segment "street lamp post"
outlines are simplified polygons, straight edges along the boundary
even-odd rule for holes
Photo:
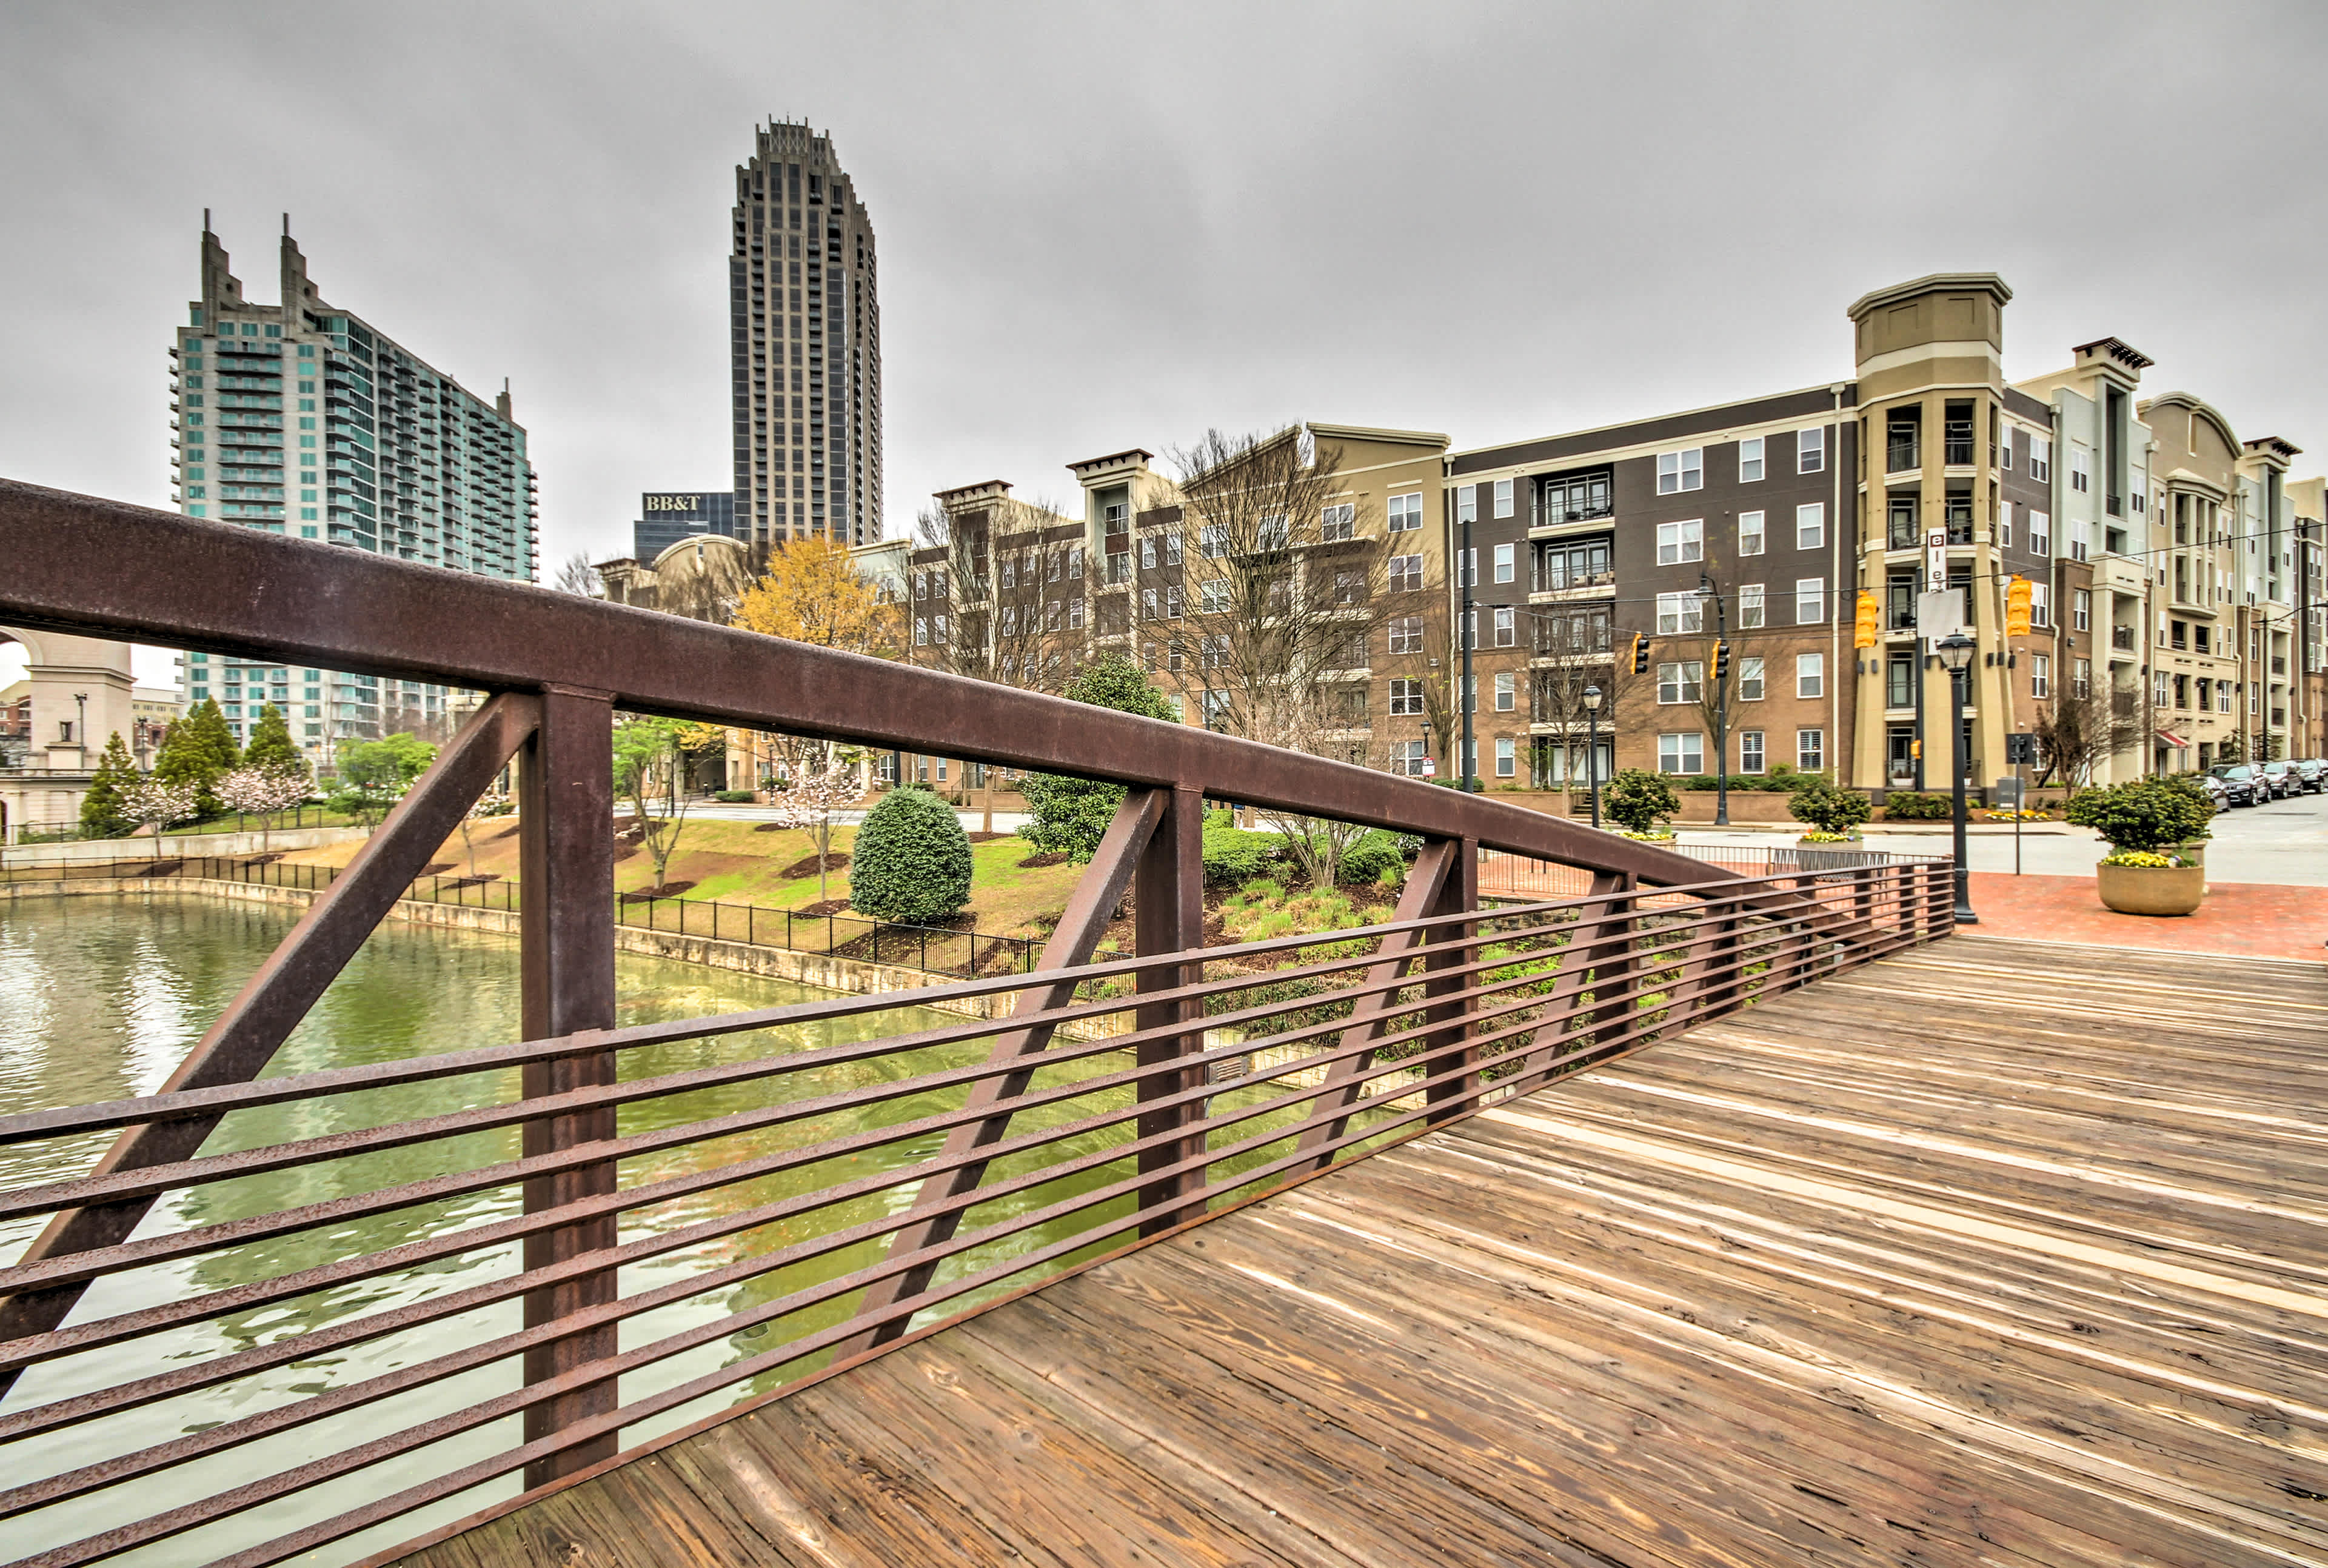
[[[1587,685],[1582,697],[1588,714],[1588,784],[1590,798],[1591,825],[1597,830],[1600,825],[1597,762],[1597,719],[1602,700],[1602,692],[1597,685]]]
[[[1967,680],[1970,661],[1976,648],[1975,641],[1959,631],[1938,642],[1934,649],[1951,679],[1952,701],[1949,718],[1952,731],[1954,851],[1955,855],[1955,922],[1959,925],[1978,925],[1978,917],[1970,906],[1967,855],[1968,813],[1966,784],[1967,760],[1962,712],[1967,701]]]
[[[1472,544],[1472,521],[1468,512],[1462,517],[1458,574],[1461,590],[1460,631],[1461,670],[1460,787],[1469,793],[1476,787],[1473,778],[1476,768],[1473,709],[1475,706],[1473,660],[1476,562]]]

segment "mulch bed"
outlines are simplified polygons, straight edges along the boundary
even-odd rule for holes
[[[839,915],[850,912],[850,899],[844,898],[830,899],[804,906],[793,911],[797,915],[820,917],[831,915]]]
[[[240,865],[247,868],[262,866],[281,860],[283,857],[282,852],[272,852],[247,858],[239,861]]]
[[[1027,857],[1017,863],[1020,869],[1038,869],[1065,864],[1070,858],[1065,851],[1052,851]]]
[[[441,885],[447,889],[457,889],[488,883],[500,879],[499,873],[483,873],[475,875],[460,877]]]
[[[453,862],[430,863],[420,869],[418,876],[438,875],[455,869],[456,863]]]
[[[792,831],[786,823],[774,822],[757,823],[751,831],[757,832],[774,832]]]
[[[780,873],[784,879],[797,879],[819,874],[819,857],[811,856],[786,868]],[[846,868],[850,862],[850,855],[841,852],[835,852],[822,857],[822,869],[827,873],[837,872]]]
[[[982,831],[971,831],[966,834],[968,841],[974,845],[1018,837],[1015,833]]]
[[[696,884],[691,880],[669,880],[660,892],[650,889],[624,892],[619,895],[620,901],[626,904],[652,902],[661,899],[675,897],[691,889]]]
[[[617,837],[613,845],[611,858],[614,862],[617,863],[634,857],[642,852],[640,846],[634,842],[627,842]]]

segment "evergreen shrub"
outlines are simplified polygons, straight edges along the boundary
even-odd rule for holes
[[[893,923],[930,924],[951,918],[967,906],[971,900],[973,864],[970,844],[953,807],[925,788],[910,785],[888,791],[868,814],[850,850],[850,902],[855,908],[874,918]]]

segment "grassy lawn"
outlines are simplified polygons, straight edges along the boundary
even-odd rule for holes
[[[786,878],[784,871],[816,856],[813,837],[805,831],[761,831],[759,823],[706,819],[685,824],[666,870],[668,883],[693,883],[681,897],[689,901],[710,900],[774,910],[802,909],[819,901],[819,883],[812,863],[804,877]],[[976,929],[989,934],[1040,937],[1062,911],[1083,867],[1069,865],[1028,869],[1018,864],[1032,852],[1023,840],[1011,836],[972,845],[974,869],[971,911]],[[514,881],[519,871],[516,818],[500,818],[472,826],[474,874]],[[626,843],[614,870],[617,893],[644,892],[654,885],[652,862],[643,850]],[[345,866],[361,846],[351,843],[286,854],[286,862]],[[471,875],[472,860],[456,831],[432,859],[448,877]],[[846,867],[827,873],[825,897],[837,899],[850,896]],[[837,826],[830,835],[832,854],[846,855],[853,847],[855,829]]]

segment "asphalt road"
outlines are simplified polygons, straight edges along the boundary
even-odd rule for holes
[[[2233,808],[2217,817],[2205,857],[2210,880],[2328,887],[2328,794],[2305,794],[2254,807]],[[2027,874],[2086,876],[2105,850],[2088,831],[2051,823],[2037,831],[2023,830],[2020,869]],[[1977,871],[2012,872],[2014,869],[2014,846],[2010,831],[1985,824],[1968,839],[1969,863]],[[1885,833],[1879,823],[1864,832],[1867,848],[1914,853],[1946,853],[1950,840],[1945,833]],[[1767,844],[1766,835],[1683,830],[1685,842]]]

